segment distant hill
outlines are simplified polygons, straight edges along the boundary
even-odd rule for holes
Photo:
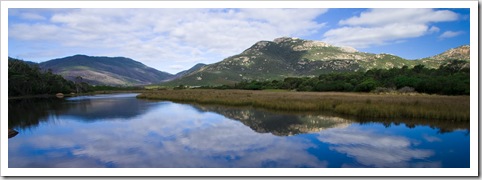
[[[173,76],[173,79],[179,78],[190,74],[197,71],[206,66],[208,65],[201,63],[199,63],[195,65],[194,66],[187,70],[182,71],[178,73]]]
[[[173,77],[173,75],[165,72],[159,71],[153,68],[147,66],[137,61],[128,58],[120,57],[97,57],[82,55],[76,55],[72,56],[56,59],[40,63],[39,67],[45,70],[51,69],[53,73],[62,75],[64,78],[75,81],[78,76],[82,77],[82,81],[86,82],[92,85],[102,85],[123,86],[144,85],[158,83]]]
[[[338,47],[322,42],[287,37],[283,37],[270,41],[259,41],[241,53],[227,58],[217,63],[204,66],[195,71],[163,84],[176,86],[181,84],[194,86],[203,85],[212,85],[233,84],[245,80],[249,81],[254,80],[280,80],[287,77],[310,76],[317,76],[323,73],[357,71],[364,71],[375,68],[381,68],[385,69],[406,66],[412,67],[418,64],[422,64],[430,68],[437,68],[449,59],[469,60],[469,46],[462,46],[448,51],[438,55],[418,60],[408,60],[395,55],[387,54],[377,54],[361,52],[351,47]]]

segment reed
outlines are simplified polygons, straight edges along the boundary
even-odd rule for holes
[[[416,118],[447,120],[456,121],[469,121],[470,117],[469,109],[470,105],[470,100],[469,96],[449,96],[414,94],[407,95],[399,94],[383,94],[357,93],[325,92],[283,92],[261,91],[235,90],[188,89],[184,90],[171,90],[149,91],[139,94],[137,98],[165,100],[177,102],[193,102],[203,104],[215,104],[233,106],[250,106],[275,110],[298,111],[328,111],[348,115],[370,118]]]

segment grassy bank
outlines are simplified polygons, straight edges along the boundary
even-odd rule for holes
[[[457,121],[469,121],[470,117],[469,113],[470,101],[469,96],[449,96],[427,95],[381,95],[365,93],[348,93],[326,92],[281,92],[259,91],[235,90],[205,90],[197,89],[195,90],[165,90],[145,92],[139,95],[137,98],[167,100],[177,102],[193,102],[205,104],[214,104],[234,106],[250,106],[276,110],[299,111],[327,111],[360,117],[387,118],[416,118],[435,119]]]

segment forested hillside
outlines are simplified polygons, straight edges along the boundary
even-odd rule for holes
[[[86,90],[82,88],[88,87],[88,85],[82,82],[76,83],[66,80],[62,76],[54,74],[50,71],[44,71],[39,68],[37,64],[28,64],[23,61],[9,57],[8,62],[8,96],[16,96],[33,95],[44,94],[67,93],[80,91]]]

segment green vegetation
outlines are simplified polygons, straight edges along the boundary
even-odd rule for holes
[[[88,85],[81,83],[75,83],[71,81],[66,80],[59,75],[54,74],[50,71],[41,71],[37,65],[33,64],[28,64],[20,60],[9,58],[8,61],[8,84],[9,82],[8,91],[9,96],[19,96],[32,95],[45,94],[66,93],[75,92],[76,88],[82,89]]]
[[[235,90],[220,90],[186,89],[184,90],[166,90],[145,92],[139,95],[138,98],[166,100],[177,102],[191,102],[205,104],[213,104],[235,106],[250,106],[275,110],[294,111],[324,111],[360,117],[375,118],[411,118],[415,119],[419,118],[445,120],[458,121],[469,121],[469,96],[453,96],[423,95],[419,94],[415,95],[401,95],[385,94],[381,95],[366,93],[316,92],[281,92],[259,91]]]
[[[417,65],[410,69],[406,65],[401,68],[381,69],[374,69],[364,72],[356,72],[334,73],[323,74],[317,77],[309,78],[310,77],[297,78],[293,77],[287,78],[281,81],[276,80],[268,81],[243,81],[234,85],[225,85],[210,88],[225,89],[239,89],[252,90],[275,89],[281,89],[301,91],[314,91],[361,92],[372,92],[383,93],[400,92],[404,93],[411,92],[416,92],[433,94],[456,95],[470,95],[470,76],[469,69],[465,67],[468,62],[464,61],[453,60],[441,65],[439,69],[432,69],[426,68],[422,65]]]

